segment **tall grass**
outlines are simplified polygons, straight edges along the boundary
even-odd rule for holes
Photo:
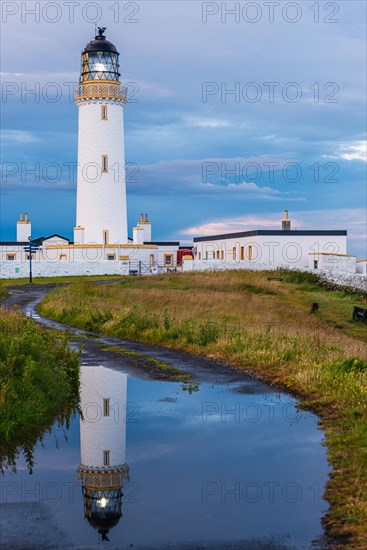
[[[0,450],[1,468],[14,468],[19,453],[24,453],[30,472],[33,466],[33,449],[38,439],[57,422],[61,425],[68,421],[78,405],[79,387],[79,365],[78,354],[69,350],[66,341],[61,341],[20,314],[0,308],[0,429],[1,439]]]
[[[311,274],[284,271],[279,274],[284,281],[267,281],[275,273],[231,272],[173,274],[161,276],[125,278],[120,283],[106,286],[96,286],[80,283],[52,291],[40,305],[40,312],[44,315],[63,322],[109,335],[163,345],[226,361],[242,370],[253,372],[271,383],[279,384],[301,397],[301,403],[319,414],[325,431],[329,459],[334,471],[326,488],[326,497],[332,506],[324,518],[328,533],[347,542],[347,548],[363,548],[367,543],[367,371],[366,328],[364,324],[352,321],[353,305],[365,306],[364,293],[350,293],[323,288],[318,277]],[[315,315],[310,312],[313,301],[321,306]]]

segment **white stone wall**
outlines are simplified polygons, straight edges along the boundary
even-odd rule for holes
[[[194,243],[197,249],[196,262],[213,260],[219,254],[219,260],[231,264],[233,260],[233,248],[237,249],[235,264],[244,261],[258,270],[257,263],[272,269],[279,267],[287,267],[305,269],[309,268],[309,252],[328,252],[346,254],[346,236],[280,235],[257,235],[255,236],[208,241]],[[252,249],[252,261],[248,259],[250,245]],[[242,254],[245,260],[240,260]],[[241,255],[241,248],[244,249]],[[201,253],[201,260],[198,259]]]
[[[146,268],[151,265],[151,254],[155,263],[157,263],[158,253],[157,246],[121,246],[78,247],[56,244],[50,247],[46,247],[37,252],[32,262],[32,269],[34,277],[80,276],[87,275],[127,275],[131,269],[137,270],[140,261],[142,265],[142,272],[146,273]],[[4,279],[13,278],[25,278],[29,276],[29,262],[22,246],[0,246],[2,256],[0,264],[0,278]],[[16,253],[16,261],[11,261],[6,259],[7,253]],[[108,257],[113,258],[108,261]]]
[[[85,228],[84,243],[103,243],[103,230],[109,231],[109,243],[128,243],[127,224],[124,142],[123,115],[123,103],[111,99],[109,100],[84,100],[78,102],[79,112],[78,145],[77,215],[76,225]],[[101,173],[102,155],[108,155],[108,173]],[[101,120],[101,105],[108,105],[108,120]]]
[[[322,278],[335,283],[339,285],[353,288],[362,290],[366,292],[367,290],[367,276],[360,274],[351,274],[339,272],[323,271],[316,273]]]
[[[235,270],[249,270],[253,271],[273,269],[276,273],[276,267],[269,268],[267,264],[258,263],[250,265],[250,262],[225,262],[218,260],[214,260],[203,262],[197,262],[194,260],[183,260],[182,270],[185,272],[190,271],[202,271]],[[339,285],[355,288],[367,291],[367,276],[365,275],[353,273],[345,273],[338,270],[318,270],[318,271],[308,268],[300,271],[307,271],[315,273],[322,278],[334,282]]]
[[[61,261],[55,262],[40,261],[32,263],[33,278],[42,277],[84,276],[99,275],[129,275],[129,261],[122,261],[116,262],[112,261],[86,262],[75,262]],[[29,261],[24,262],[12,261],[7,262],[2,262],[0,266],[0,279],[8,279],[29,278]]]
[[[183,271],[213,271],[236,270],[251,270],[255,271],[271,269],[278,269],[275,267],[270,268],[267,264],[260,262],[238,261],[206,260],[208,261],[187,260],[183,260],[182,263]]]
[[[125,464],[126,460],[126,410],[127,388],[127,376],[124,372],[108,369],[102,366],[91,367],[82,365],[80,375],[80,390],[81,404],[84,420],[80,422],[81,454],[81,464],[85,466],[103,467],[103,451],[110,451],[110,466],[119,466]],[[110,416],[103,416],[103,399],[110,399]]]
[[[350,255],[343,256],[337,255],[315,254],[310,254],[309,257],[309,269],[317,273],[319,270],[333,272],[337,273],[354,274],[357,272],[356,256]],[[317,268],[314,267],[314,262],[317,261]]]

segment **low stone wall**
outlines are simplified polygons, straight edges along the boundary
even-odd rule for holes
[[[251,263],[247,261],[234,261],[232,262],[217,260],[198,261],[192,260],[183,260],[183,271],[212,271],[235,270],[249,270],[253,271],[266,270],[271,270],[275,271],[281,267],[285,269],[292,269],[289,264],[281,266],[270,266],[265,263]],[[300,269],[292,268],[299,271],[303,271],[315,274],[324,279],[338,285],[367,291],[367,276],[355,273],[345,273],[334,270],[315,270],[307,267]]]
[[[288,270],[289,266],[287,263],[282,266],[279,265],[271,267],[266,263],[254,261],[251,262],[247,260],[241,261],[230,261],[216,260],[211,260],[200,261],[196,260],[183,260],[182,265],[183,271],[213,271],[236,270],[253,270],[253,271],[277,269],[278,267],[282,267]]]
[[[33,278],[42,277],[82,276],[99,275],[129,275],[129,261],[109,261],[87,262],[79,262],[59,261],[55,262],[45,261],[38,261],[32,263]],[[29,277],[29,262],[6,261],[1,263],[0,270],[0,279],[16,279]]]
[[[362,274],[337,273],[330,271],[317,271],[317,275],[318,275],[323,279],[341,286],[358,289],[362,290],[366,292],[367,290],[367,276]],[[310,270],[308,271],[315,273],[314,271]]]

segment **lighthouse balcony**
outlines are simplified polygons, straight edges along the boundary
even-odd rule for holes
[[[99,99],[103,99],[108,98],[117,99],[121,101],[127,101],[127,88],[122,86],[118,83],[109,83],[106,82],[102,83],[93,83],[81,84],[76,87],[75,92],[75,100],[92,99],[92,98]]]

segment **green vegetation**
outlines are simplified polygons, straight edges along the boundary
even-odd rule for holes
[[[6,289],[3,284],[0,284],[0,300],[1,300],[7,297],[8,295],[8,293]]]
[[[325,495],[331,506],[325,518],[326,531],[351,548],[363,548],[367,543],[367,373],[366,324],[352,320],[353,305],[366,306],[366,296],[362,293],[352,293],[348,290],[330,290],[313,274],[282,271],[275,273],[283,281],[269,281],[275,272],[226,272],[173,274],[151,277],[127,277],[113,285],[97,286],[81,282],[53,290],[40,305],[41,314],[66,323],[108,335],[162,345],[225,361],[246,372],[253,372],[267,381],[284,387],[301,398],[301,403],[319,414],[325,434],[329,460],[333,470]],[[320,310],[311,314],[311,305],[316,301]]]
[[[33,450],[38,440],[42,440],[43,434],[51,429],[55,421],[60,425],[68,424],[72,414],[77,410],[79,398],[79,362],[77,353],[69,350],[66,341],[58,340],[53,334],[41,328],[21,314],[0,308],[0,431],[1,439],[0,450],[1,470],[9,468],[14,470],[17,457],[23,452],[30,472],[33,466]]]
[[[91,282],[101,281],[118,280],[124,276],[118,275],[106,275],[102,276],[96,275],[92,275],[90,276],[75,276],[53,277],[33,277],[33,285],[42,284],[42,285],[46,284],[69,283],[81,281],[84,282],[86,281]],[[20,279],[3,279],[1,284],[3,287],[24,285],[29,283],[29,278],[22,278]],[[1,300],[1,294],[0,297]]]
[[[161,360],[156,359],[139,352],[133,351],[117,346],[107,346],[101,345],[101,351],[109,353],[117,353],[123,355],[127,358],[129,364],[145,370],[159,379],[174,381],[184,381],[190,379],[190,374],[186,373],[181,370],[176,368]]]

